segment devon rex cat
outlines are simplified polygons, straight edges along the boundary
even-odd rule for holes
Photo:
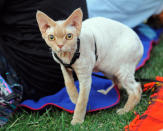
[[[141,97],[142,90],[140,84],[135,81],[134,75],[136,67],[143,54],[143,47],[141,42],[139,38],[133,30],[126,26],[116,21],[109,19],[100,17],[92,18],[86,20],[82,23],[82,18],[83,14],[80,8],[78,8],[65,20],[58,21],[54,21],[41,11],[37,11],[36,18],[43,38],[51,49],[54,60],[60,64],[61,68],[64,78],[67,91],[72,102],[76,105],[73,117],[71,124],[74,125],[78,123],[83,123],[86,112],[86,109],[90,91],[91,87],[92,78],[91,77],[93,71],[99,72],[97,71],[103,72],[105,76],[114,81],[119,87],[123,87],[127,91],[128,95],[128,99],[123,109],[116,110],[118,114],[123,114],[133,109],[136,104],[140,101]],[[74,70],[78,78],[80,87],[79,96],[75,86],[72,73],[72,69]],[[69,64],[70,63],[72,68],[68,68],[63,64]],[[106,92],[104,91],[98,91],[101,92]],[[74,56],[76,57],[74,61]]]

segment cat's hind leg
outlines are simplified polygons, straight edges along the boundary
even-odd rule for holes
[[[72,75],[72,70],[67,69],[62,65],[61,64],[61,68],[63,75],[65,83],[66,89],[70,98],[72,102],[72,103],[76,104],[77,102],[78,96],[78,92],[74,83],[73,74]]]
[[[127,72],[129,73],[125,72],[122,72],[117,75],[118,76],[118,80],[120,80],[120,84],[121,82],[123,88],[127,91],[128,97],[128,99],[124,107],[120,109],[117,110],[118,115],[119,114],[123,114],[131,110],[135,107],[136,104],[138,104],[141,98],[142,89],[140,84],[139,83],[135,81],[134,74],[135,73]]]

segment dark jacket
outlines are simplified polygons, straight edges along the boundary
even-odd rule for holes
[[[87,18],[87,9],[85,0],[0,0],[0,51],[5,57],[9,63],[15,70],[23,85],[24,89],[24,98],[33,99],[38,99],[43,96],[54,94],[64,87],[64,82],[62,74],[60,68],[59,64],[55,63],[53,59],[50,51],[48,46],[47,46],[42,38],[36,22],[36,11],[41,10],[55,20],[61,20],[67,18],[76,8],[81,7],[84,13],[84,19]]]

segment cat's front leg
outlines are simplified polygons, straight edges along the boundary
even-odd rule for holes
[[[65,83],[66,89],[70,98],[72,102],[72,103],[76,104],[77,102],[78,97],[78,93],[75,85],[74,82],[72,71],[72,70],[67,69],[62,65],[61,64],[61,68],[63,75]]]
[[[78,99],[75,109],[72,121],[71,122],[72,125],[79,124],[83,123],[84,121],[85,116],[86,112],[87,105],[90,91],[91,87],[91,81],[92,83],[91,74],[88,75],[86,72],[85,75],[81,74],[82,75],[78,74],[77,75],[79,80],[79,84],[80,90]]]

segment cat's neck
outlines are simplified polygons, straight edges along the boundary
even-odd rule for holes
[[[58,52],[56,53],[58,57],[57,59],[61,59],[58,61],[61,61],[66,64],[70,64],[72,58],[74,54],[74,53],[73,49],[71,52]]]
[[[79,58],[78,54],[80,54],[79,51],[80,45],[80,41],[78,38],[79,42],[79,44],[77,40],[77,44],[75,44],[75,47],[70,50],[72,51],[62,52],[64,51],[58,52],[56,54],[56,60],[57,58],[59,62],[63,64],[71,66],[76,60],[77,59]]]
[[[71,60],[72,56],[73,58],[74,51],[68,52],[61,52],[63,51],[59,52],[58,51],[57,55],[60,59],[64,60],[65,59]]]

